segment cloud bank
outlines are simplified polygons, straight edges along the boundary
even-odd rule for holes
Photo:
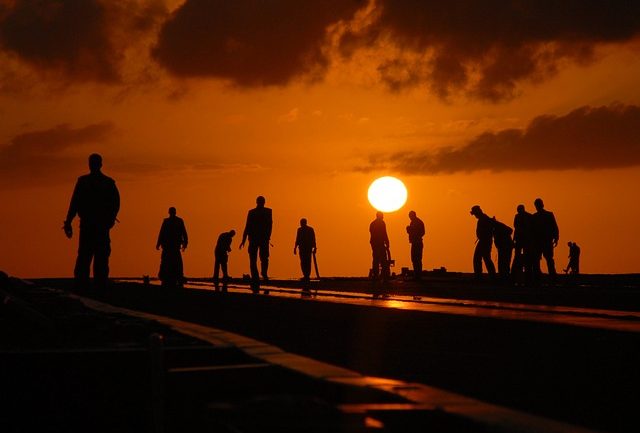
[[[451,0],[444,2],[432,0],[186,0],[170,14],[164,0],[0,0],[0,58],[8,56],[40,72],[55,73],[57,78],[73,82],[120,84],[130,63],[143,62],[151,69],[159,67],[173,77],[221,79],[240,87],[284,85],[301,78],[321,79],[332,65],[345,61],[359,62],[358,53],[370,51],[363,68],[370,68],[376,78],[395,92],[421,85],[444,99],[456,94],[493,102],[511,98],[518,94],[522,82],[543,82],[569,63],[586,64],[596,60],[596,48],[605,44],[623,44],[635,40],[640,35],[640,2],[624,0],[596,1],[567,0],[560,2],[549,0]]]
[[[327,26],[339,20],[349,18],[364,2],[353,0],[312,0],[308,1],[290,0],[269,1],[251,0],[187,0],[163,26],[153,53],[154,58],[172,73],[182,77],[214,77],[226,79],[240,86],[282,85],[299,76],[326,67],[327,60],[322,50]]]
[[[524,129],[509,129],[481,134],[462,147],[441,149],[437,151],[407,152],[372,156],[368,165],[359,169],[365,171],[386,169],[408,174],[421,174],[428,175],[487,170],[494,172],[540,170],[564,170],[575,169],[588,170],[633,167],[640,165],[640,106],[618,104],[609,106],[579,108],[563,116],[546,115],[537,117]]]
[[[152,27],[155,21],[166,14],[165,6],[160,0],[120,0],[116,2],[104,0],[14,0],[0,4],[0,49],[40,72],[55,73],[63,80],[74,82],[96,82],[112,84],[120,81],[121,76],[120,69],[127,46]]]
[[[602,2],[535,0],[508,1],[494,0],[479,2],[472,0],[429,1],[405,0],[381,0],[377,2],[378,17],[371,25],[347,32],[342,36],[342,50],[348,56],[356,50],[382,40],[389,40],[401,49],[397,57],[383,62],[379,67],[382,78],[394,90],[424,82],[438,95],[445,98],[452,92],[462,90],[472,96],[482,99],[496,101],[514,96],[518,82],[543,80],[554,73],[564,61],[584,63],[590,61],[598,44],[627,42],[640,34],[640,3],[621,0]]]

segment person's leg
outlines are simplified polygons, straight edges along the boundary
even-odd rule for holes
[[[259,247],[259,253],[261,265],[261,274],[264,280],[268,280],[269,253],[269,241],[267,241],[262,243]]]
[[[377,247],[372,245],[372,276],[374,280],[377,279],[380,274],[380,268],[382,265],[383,256],[384,252],[384,248]]]
[[[221,265],[219,256],[215,256],[214,261],[214,265],[213,280],[216,286],[219,280],[219,276]]]
[[[543,256],[546,261],[548,273],[551,281],[555,281],[556,273],[554,257],[554,249],[552,243],[547,243],[544,247],[543,252]]]
[[[482,270],[482,256],[481,245],[479,241],[476,245],[474,252],[473,259],[473,265],[474,275],[476,279],[480,279],[481,278]]]
[[[77,289],[87,290],[88,289],[90,274],[90,267],[94,252],[93,251],[93,243],[94,243],[92,234],[88,229],[80,227],[79,238],[78,252],[74,270],[75,284]]]
[[[109,229],[104,229],[102,230],[97,230],[95,234],[94,260],[93,267],[95,286],[99,289],[105,289],[108,283],[109,267],[109,259],[111,250],[110,245]]]
[[[311,264],[312,254],[310,250],[307,251],[302,249],[299,253],[300,257],[301,268],[303,276],[306,280],[310,279],[311,269]]]
[[[259,273],[257,265],[258,251],[258,244],[250,242],[249,244],[248,251],[249,256],[250,266],[251,277],[253,282],[259,281]]]
[[[535,286],[540,285],[542,272],[541,269],[542,249],[537,245],[532,251],[531,258],[532,282]]]
[[[422,264],[423,246],[423,242],[416,242],[411,244],[411,257],[414,273],[414,278],[421,279],[422,273]]]
[[[482,249],[482,258],[485,264],[486,269],[488,274],[491,278],[495,278],[496,272],[495,266],[492,260],[491,255],[491,241],[490,241],[483,244]]]
[[[222,272],[224,281],[226,281],[229,279],[228,270],[228,257],[225,253],[225,256],[220,258],[220,265]]]

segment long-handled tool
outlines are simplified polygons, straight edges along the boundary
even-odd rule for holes
[[[315,273],[317,278],[320,279],[320,275],[319,274],[317,260],[316,256],[316,252],[314,251],[312,254],[314,267]]]
[[[320,276],[319,274],[317,260],[316,256],[316,252],[315,249],[312,253],[314,268],[317,279],[320,280]],[[317,297],[318,289],[318,285],[316,285],[314,297]]]

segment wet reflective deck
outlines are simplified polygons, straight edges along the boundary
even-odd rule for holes
[[[31,323],[36,329],[22,329],[23,334],[39,334],[28,351],[5,340],[1,349],[0,383],[5,384],[0,413],[5,431],[110,431],[197,432],[209,431],[259,433],[270,431],[319,433],[331,431],[358,432],[380,431],[398,433],[430,431],[447,432],[504,432],[588,433],[592,430],[488,403],[428,385],[372,376],[286,351],[267,343],[220,329],[174,318],[120,307],[63,291],[23,284],[12,288],[11,295],[2,293],[3,305],[14,305],[13,334]],[[39,415],[26,419],[18,415],[26,407]],[[176,296],[202,295],[202,291],[189,291]],[[173,297],[173,305],[181,302]]]
[[[363,293],[325,290],[304,292],[300,289],[271,286],[263,286],[260,291],[260,296],[266,293],[270,296],[286,298],[300,298],[315,302],[323,302],[397,309],[439,314],[458,315],[498,319],[539,322],[630,332],[640,332],[640,312],[558,306],[549,306],[487,301],[437,298],[421,296],[393,295],[375,298],[369,293]],[[184,288],[210,291],[214,291],[213,283],[200,282],[186,284]],[[227,290],[232,293],[250,293],[250,285],[230,284]]]
[[[324,280],[316,297],[302,294],[301,289],[284,287],[301,283],[290,281],[269,281],[275,286],[263,286],[270,294],[253,295],[247,285],[231,284],[228,294],[215,293],[210,283],[197,283],[179,291],[134,282],[117,283],[98,297],[109,304],[237,333],[296,354],[356,372],[367,377],[379,377],[440,388],[484,402],[580,426],[614,432],[635,433],[640,381],[640,335],[636,330],[637,314],[596,308],[548,307],[512,302],[495,302],[498,298],[538,303],[538,296],[547,296],[546,302],[557,296],[548,290],[498,293],[490,288],[451,291],[451,296],[486,296],[494,301],[444,299],[435,297],[416,299],[411,295],[392,296],[387,299],[372,299],[368,284],[363,280],[340,282],[331,290],[333,282]],[[379,410],[386,417],[393,408],[400,410],[403,403],[386,402]],[[263,367],[237,369],[244,375],[259,375]],[[357,402],[341,402],[344,410],[359,411]],[[63,289],[68,282],[51,280],[46,283]],[[398,282],[396,289],[405,293],[412,289]],[[304,368],[315,363],[302,360],[298,365]],[[575,292],[567,291],[569,301],[575,298]],[[448,289],[439,292],[431,290],[436,295],[449,293]],[[347,287],[359,292],[343,292]],[[264,346],[254,345],[260,353]]]

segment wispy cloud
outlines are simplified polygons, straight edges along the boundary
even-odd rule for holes
[[[357,169],[364,171],[387,169],[403,173],[427,175],[488,170],[493,172],[537,170],[560,170],[577,169],[588,170],[640,166],[640,106],[616,104],[608,106],[579,108],[563,116],[546,115],[537,117],[525,128],[483,133],[461,147],[449,147],[434,151],[429,150],[372,155],[366,165]]]
[[[61,179],[69,175],[64,171],[77,166],[83,161],[86,161],[88,154],[101,148],[114,132],[115,126],[109,122],[102,122],[78,128],[73,127],[67,124],[61,124],[49,129],[36,130],[16,135],[11,141],[0,148],[0,186],[12,186],[37,184],[43,182]],[[82,156],[78,155],[80,150],[84,151]]]

